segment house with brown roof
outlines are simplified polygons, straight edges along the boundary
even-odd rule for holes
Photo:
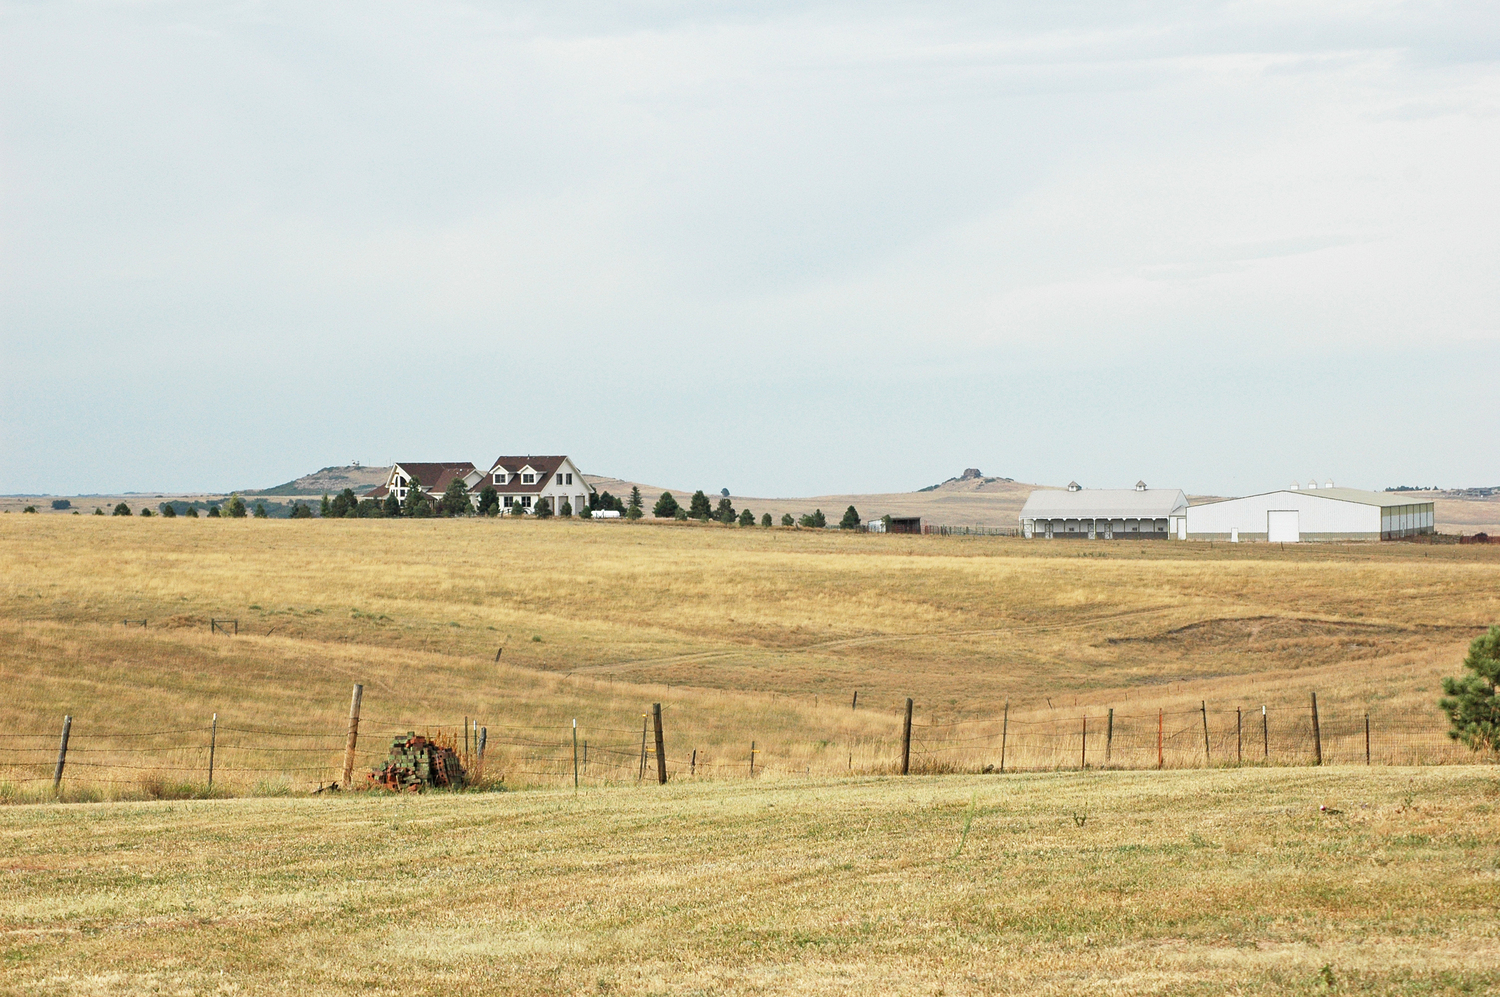
[[[421,491],[436,498],[441,497],[455,478],[461,479],[468,488],[483,476],[471,462],[398,462],[391,467],[386,483],[368,492],[365,497],[379,501],[394,492],[398,501],[404,503],[414,482]]]
[[[554,513],[559,511],[563,502],[567,500],[575,516],[587,505],[594,488],[584,482],[582,474],[568,456],[563,455],[541,456],[498,456],[489,469],[470,488],[472,501],[477,505],[480,493],[487,487],[493,487],[500,497],[502,513],[509,513],[516,504],[530,512],[545,498]]]

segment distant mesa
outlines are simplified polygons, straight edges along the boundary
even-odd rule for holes
[[[385,483],[388,476],[388,467],[374,467],[353,463],[343,466],[324,467],[318,471],[266,489],[241,491],[244,496],[320,496],[324,494],[336,494],[348,488],[359,494]]]
[[[961,475],[947,479],[943,482],[918,489],[918,492],[932,492],[949,485],[959,485],[967,483],[973,483],[972,487],[980,488],[989,483],[998,482],[1013,483],[1014,479],[1008,477],[986,476],[979,468],[965,468]]]

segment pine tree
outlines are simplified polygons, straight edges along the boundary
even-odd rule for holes
[[[159,507],[161,515],[166,518],[175,518],[177,513],[172,503],[162,503]]]
[[[533,511],[535,516],[540,519],[551,518],[553,516],[550,498],[542,497],[537,500]]]
[[[519,517],[525,515],[525,508],[519,496],[516,496],[510,508],[510,514],[515,517]]]
[[[785,527],[790,527],[795,525],[795,521],[790,513],[784,513],[781,519],[781,525]]]
[[[112,513],[113,516],[131,516],[132,512],[130,508],[124,501],[117,504]]]
[[[672,494],[665,490],[654,505],[652,514],[654,518],[675,518],[679,505]]]
[[[731,499],[727,497],[724,497],[719,500],[718,506],[714,517],[719,522],[731,525],[736,521],[737,515],[733,506]]]
[[[230,500],[227,505],[227,510],[230,518],[245,518],[247,511],[244,501],[237,495],[232,495]]]
[[[429,499],[423,492],[418,481],[412,477],[408,486],[406,499],[401,505],[401,515],[408,517],[420,517],[425,518],[431,515]]]
[[[855,507],[851,504],[846,510],[840,522],[840,528],[846,530],[858,530],[862,525],[862,521]]]
[[[345,504],[345,512],[342,514],[346,517],[359,517],[358,509],[360,501],[351,488],[346,488],[336,497],[335,502],[342,499]]]
[[[197,508],[192,505],[187,506],[183,515],[188,518],[199,518],[199,514]]]
[[[773,526],[773,521],[770,513],[766,513],[761,517],[761,521],[760,525],[764,528],[769,528]]]
[[[208,507],[207,518],[222,518],[222,514],[218,505],[211,505]]]
[[[331,518],[335,515],[333,509],[330,497],[327,493],[323,493],[321,500],[319,516],[322,518]]]
[[[692,495],[688,514],[690,518],[705,521],[712,519],[712,508],[706,494],[700,489]]]
[[[500,506],[500,500],[497,490],[488,483],[481,491],[477,510],[479,515],[494,516],[498,513]]]
[[[462,477],[455,476],[450,482],[439,502],[439,509],[444,516],[457,516],[466,515],[471,509],[468,488]]]
[[[289,518],[294,519],[308,519],[313,518],[313,513],[310,507],[300,502],[294,502],[291,507],[289,514]]]
[[[565,497],[563,497],[559,506],[558,515],[561,518],[571,518],[574,511],[571,502]]]
[[[742,527],[749,527],[755,525],[755,519],[754,514],[748,509],[744,509],[739,516],[739,525]]]
[[[265,502],[257,502],[254,509],[254,518],[269,518],[269,513],[264,503]]]
[[[390,518],[400,517],[402,511],[401,504],[393,490],[388,492],[382,504],[382,516]]]
[[[643,500],[638,486],[632,486],[630,498],[626,513],[626,519],[637,520],[643,517]]]
[[[1497,694],[1497,686],[1500,682],[1500,626],[1491,626],[1486,634],[1473,639],[1463,665],[1471,672],[1459,678],[1445,677],[1443,682],[1444,697],[1439,704],[1451,721],[1450,737],[1461,741],[1475,751],[1500,751],[1500,698]]]

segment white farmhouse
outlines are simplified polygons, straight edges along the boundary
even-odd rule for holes
[[[486,487],[493,487],[500,497],[502,513],[509,513],[516,504],[528,511],[534,510],[539,501],[547,500],[554,514],[559,511],[563,502],[567,500],[575,516],[586,507],[593,488],[585,483],[582,474],[568,456],[500,456],[494,461],[490,469],[471,486],[471,499],[477,505],[480,495]]]
[[[1314,480],[1305,489],[1297,485],[1277,491],[1191,506],[1187,513],[1187,532],[1191,539],[1286,542],[1321,540],[1382,540],[1435,532],[1434,503],[1414,502],[1398,493],[1382,493],[1335,487],[1331,481],[1320,488]]]
[[[1036,490],[1029,495],[1019,517],[1023,536],[1030,538],[1121,539],[1182,539],[1186,537],[1187,498],[1180,489],[1148,489],[1144,482],[1138,482],[1134,489],[1084,489],[1074,481],[1064,490]]]

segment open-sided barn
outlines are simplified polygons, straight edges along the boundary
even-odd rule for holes
[[[1135,539],[1185,538],[1185,520],[1188,504],[1185,494],[1179,489],[1148,489],[1143,481],[1133,489],[1083,489],[1074,481],[1066,490],[1038,489],[1029,495],[1019,517],[1024,537],[1040,538]]]

